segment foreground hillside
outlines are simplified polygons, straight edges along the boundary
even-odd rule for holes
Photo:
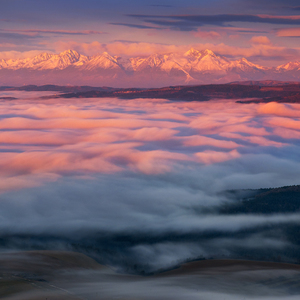
[[[254,297],[261,299],[296,299],[300,293],[300,266],[296,265],[279,263],[267,263],[254,261],[236,260],[215,260],[197,261],[183,265],[176,269],[153,276],[130,276],[118,273],[104,266],[98,264],[90,258],[81,254],[73,252],[51,251],[35,251],[33,252],[5,253],[0,254],[0,297],[4,300],[38,300],[45,299],[58,300],[62,299],[66,300],[127,299],[199,299],[240,299],[250,299]]]
[[[42,234],[44,233],[2,235],[0,245],[2,250],[13,249],[31,250],[40,249],[69,249],[89,255],[102,264],[113,266],[119,271],[133,274],[148,275],[166,270],[166,268],[157,266],[154,270],[151,262],[143,261],[141,257],[131,256],[129,249],[133,247],[140,247],[144,245],[153,245],[161,243],[175,243],[179,241],[186,244],[200,243],[202,247],[212,247],[217,240],[220,245],[224,242],[227,250],[223,253],[219,250],[219,254],[208,256],[199,256],[198,259],[241,259],[277,262],[300,263],[300,241],[299,236],[300,224],[298,215],[300,211],[300,186],[289,186],[280,188],[249,190],[233,190],[220,193],[219,197],[228,199],[224,204],[206,211],[207,220],[211,219],[213,221],[216,215],[238,223],[240,218],[249,219],[249,223],[258,222],[261,217],[270,222],[253,227],[230,230],[228,228],[212,229],[201,232],[169,232],[157,234],[150,232],[146,235],[135,232],[128,234],[104,234],[100,232],[86,232],[84,236],[69,237],[59,234]],[[244,248],[241,243],[226,245],[226,239],[233,238],[240,241],[254,240],[262,238],[270,243],[262,247],[250,247]],[[274,238],[280,236],[280,240],[277,241],[278,245],[274,244]],[[179,261],[173,261],[173,267],[179,266]],[[83,264],[94,265],[90,262],[82,260]],[[72,261],[69,261],[68,266],[72,267]],[[76,259],[77,263],[81,260]]]

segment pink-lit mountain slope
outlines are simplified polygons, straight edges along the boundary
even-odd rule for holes
[[[236,81],[259,80],[300,80],[300,62],[293,62],[274,68],[267,68],[250,62],[244,58],[237,60],[230,60],[225,57],[216,54],[210,50],[199,51],[192,48],[185,53],[154,54],[147,57],[140,57],[124,58],[117,56],[112,56],[106,52],[92,56],[82,55],[73,50],[68,50],[58,54],[43,53],[33,58],[0,60],[0,85],[46,84],[75,85],[85,85],[83,84],[102,86],[107,85],[115,87],[157,87],[169,85],[220,83]]]

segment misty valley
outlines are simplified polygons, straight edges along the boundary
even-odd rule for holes
[[[4,87],[0,89],[0,298],[5,300],[22,299],[195,299],[298,299],[300,292],[300,187],[299,183],[300,157],[300,106],[298,102],[299,84],[277,82],[249,83],[241,84],[180,87],[157,89],[126,89],[50,86]]]

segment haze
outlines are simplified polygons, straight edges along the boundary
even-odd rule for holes
[[[255,215],[219,215],[216,208],[233,200],[219,193],[231,189],[249,189],[297,184],[299,171],[298,147],[300,104],[239,104],[229,100],[198,102],[169,101],[162,99],[139,99],[131,100],[109,99],[60,99],[40,100],[36,98],[47,93],[27,92],[2,92],[6,96],[18,97],[19,100],[1,102],[0,138],[1,142],[1,214],[1,229],[4,236],[24,235],[49,236],[57,238],[83,238],[101,234],[109,247],[108,235],[115,236],[126,234],[136,240],[136,235],[164,235],[153,244],[139,239],[128,248],[125,256],[123,246],[118,246],[121,253],[112,257],[101,254],[98,258],[122,268],[134,258],[137,264],[147,265],[148,272],[171,267],[187,260],[199,257],[230,257],[234,252],[231,247],[241,246],[251,249],[283,250],[290,246],[289,242],[259,233],[244,237],[243,244],[233,236],[219,239],[209,239],[204,243],[169,240],[172,235],[187,235],[214,231],[232,233],[268,225],[299,224],[299,215],[291,213],[265,216]],[[41,248],[69,249],[65,242],[51,239]],[[25,241],[9,243],[12,248],[42,247],[39,241],[30,245]]]

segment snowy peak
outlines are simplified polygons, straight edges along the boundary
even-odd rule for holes
[[[58,54],[43,53],[32,58],[12,60],[0,60],[0,68],[15,69],[13,70],[25,68],[28,69],[42,70],[57,69],[61,70],[71,66],[84,70],[95,70],[99,69],[112,70],[123,70],[132,72],[136,72],[148,70],[155,71],[161,71],[169,73],[174,70],[181,71],[186,74],[190,72],[204,72],[225,71],[233,67],[238,68],[258,68],[259,66],[252,64],[245,59],[234,62],[228,61],[225,57],[219,56],[209,49],[199,51],[193,48],[182,55],[173,53],[165,54],[154,54],[144,58],[138,57],[124,59],[117,56],[112,56],[107,52],[89,57],[80,54],[74,50],[67,50]]]
[[[60,53],[59,55],[61,56],[65,56],[74,57],[78,59],[80,55],[77,51],[69,49],[70,50],[66,50]]]
[[[201,59],[205,57],[206,56],[217,57],[217,55],[212,51],[208,49],[207,49],[200,51],[196,50],[193,48],[192,48],[185,53],[184,52],[184,56],[190,59]]]
[[[236,60],[230,60],[223,56],[217,54],[209,49],[199,50],[192,48],[184,53],[173,53],[159,54],[155,53],[146,57],[125,57],[113,56],[106,52],[91,56],[80,55],[77,51],[69,49],[58,54],[48,53],[42,53],[32,58],[18,59],[4,59],[0,60],[0,70],[22,70],[19,72],[30,70],[30,74],[35,74],[41,81],[46,75],[48,70],[56,70],[55,76],[59,76],[61,70],[66,70],[63,76],[70,76],[79,80],[88,80],[88,78],[101,78],[101,80],[108,78],[122,80],[119,78],[125,78],[132,83],[131,78],[141,81],[141,85],[150,80],[161,83],[162,79],[171,84],[174,82],[179,84],[192,81],[198,83],[216,80],[219,82],[224,81],[267,79],[280,79],[285,74],[295,80],[300,76],[300,61],[287,63],[276,68],[268,68],[253,63],[244,58]],[[39,71],[45,72],[41,78]],[[25,78],[23,75],[19,78]]]
[[[286,64],[281,65],[276,68],[277,71],[285,71],[300,70],[300,62],[298,61],[293,61],[295,62],[290,62]]]
[[[106,52],[104,52],[104,53],[92,56],[89,59],[82,67],[86,70],[104,69],[119,69],[121,68],[118,62],[118,57],[114,57],[110,55]]]
[[[79,60],[80,56],[80,54],[74,50],[67,50],[59,54],[59,56],[60,58],[70,62],[75,62]]]
[[[214,52],[208,49],[205,50],[201,52],[203,56],[204,55],[207,55],[216,56]]]
[[[39,63],[40,62],[45,61],[51,58],[54,55],[47,53],[43,53],[39,55],[35,57],[34,57],[32,61],[35,63]]]
[[[196,58],[201,56],[201,52],[197,50],[196,50],[193,48],[192,48],[183,54],[185,55],[183,56],[190,58]]]
[[[117,57],[115,57],[111,56],[108,52],[104,52],[101,54],[95,55],[98,57],[102,57],[111,61],[117,62],[117,58],[116,60]]]
[[[202,72],[223,71],[227,70],[230,64],[230,62],[224,57],[216,55],[214,52],[208,49],[201,51],[196,50],[192,48],[188,51],[184,55],[188,60],[187,64],[188,68],[191,72]]]
[[[0,62],[0,66],[3,68],[14,69],[14,70],[23,68],[30,69],[40,70],[55,69],[59,69],[61,70],[77,62],[81,59],[85,58],[77,52],[73,50],[68,50],[58,54],[43,53],[32,58],[9,60]]]
[[[54,68],[63,69],[73,64],[73,63],[78,62],[80,58],[80,54],[77,52],[73,50],[68,50],[63,52],[58,55],[54,55],[48,60],[50,64],[46,65],[50,68]]]
[[[236,61],[232,61],[230,64],[230,68],[233,69],[239,69],[243,71],[256,70],[269,70],[267,69],[269,68],[265,67],[249,62],[246,58],[242,58]]]
[[[55,54],[43,53],[26,62],[23,67],[24,68],[28,68],[44,70],[51,69],[63,69],[79,61],[81,57],[81,55],[77,52],[73,50],[67,50],[59,54]]]
[[[218,56],[212,51],[208,49],[204,49],[206,50],[203,50],[199,52],[201,56],[201,60],[202,59],[205,57],[213,57],[217,58],[216,57],[220,58],[220,56]]]
[[[144,60],[140,65],[141,68],[146,67],[156,68],[162,65],[164,62],[165,61],[163,56],[158,54],[153,54]]]

